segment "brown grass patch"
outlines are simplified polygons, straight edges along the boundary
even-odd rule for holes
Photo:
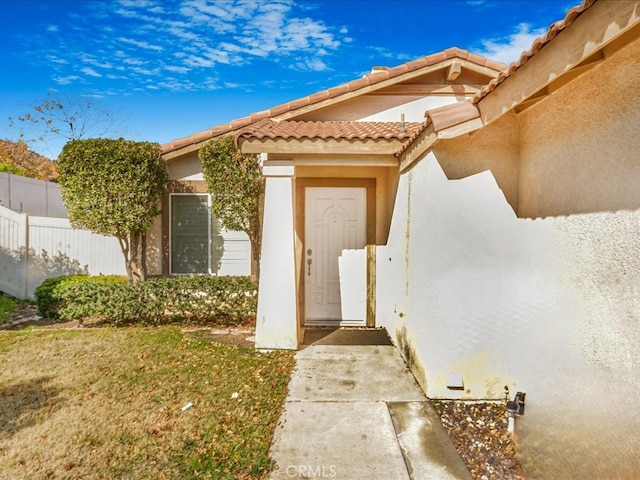
[[[253,350],[212,342],[196,332],[183,334],[174,327],[132,328],[59,331],[31,330],[19,332],[0,332],[0,466],[0,479],[18,479],[189,478],[262,478],[272,467],[267,451],[286,393],[286,387],[293,364],[292,353],[260,353]],[[189,402],[193,407],[181,410]]]

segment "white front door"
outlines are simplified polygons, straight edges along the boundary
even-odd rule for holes
[[[341,306],[339,258],[345,249],[363,249],[366,245],[366,188],[325,188],[307,187],[305,191],[305,241],[304,264],[305,292],[305,325],[339,325],[343,319]]]

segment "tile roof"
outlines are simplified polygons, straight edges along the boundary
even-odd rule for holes
[[[313,139],[318,138],[323,139],[376,140],[380,139],[393,140],[407,140],[425,127],[426,123],[414,122],[368,122],[346,121],[276,121],[265,119],[242,130],[237,134],[237,138],[274,139]]]
[[[476,105],[470,101],[462,101],[425,111],[425,121],[422,125],[422,128],[413,132],[408,140],[399,149],[395,154],[396,157],[400,157],[420,135],[424,131],[425,131],[430,125],[435,133],[480,117],[480,113]]]
[[[522,53],[518,61],[514,62],[501,72],[497,77],[481,88],[481,90],[473,97],[473,102],[477,103],[481,100],[507,79],[511,75],[558,35],[562,31],[570,25],[583,13],[594,4],[598,0],[583,0],[581,4],[575,6],[568,10],[564,18],[551,24],[546,33],[542,36],[536,39],[529,50]]]
[[[468,101],[463,101],[429,110],[425,113],[427,120],[432,124],[435,131],[440,131],[445,129],[468,121],[480,117],[480,113],[477,107],[472,103]]]
[[[270,109],[254,113],[246,117],[196,133],[190,136],[174,140],[161,146],[162,153],[167,153],[200,143],[217,136],[230,133],[264,119],[274,117],[350,93],[423,68],[455,58],[465,60],[474,64],[492,69],[497,72],[504,69],[505,65],[456,47],[454,47],[387,69],[377,69],[373,72],[353,81],[274,107]]]

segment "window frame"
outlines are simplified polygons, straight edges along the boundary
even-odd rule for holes
[[[212,218],[211,205],[212,199],[210,193],[186,192],[182,193],[170,193],[169,198],[169,275],[215,275],[216,273],[212,272],[211,264],[212,256],[212,237],[211,233],[212,227]],[[207,216],[207,230],[208,234],[207,247],[207,272],[195,273],[177,273],[173,271],[173,196],[206,196],[207,200],[207,208],[211,214]]]

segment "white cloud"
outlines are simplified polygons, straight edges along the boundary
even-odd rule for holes
[[[122,62],[128,65],[139,66],[146,64],[147,62],[144,61],[136,58],[132,58],[131,57],[127,58],[123,58]]]
[[[545,28],[530,30],[530,25],[523,23],[518,26],[518,31],[505,38],[500,39],[482,40],[483,48],[477,53],[491,59],[497,61],[507,64],[517,61],[520,57],[522,53],[530,49],[535,39],[543,35],[546,31]]]
[[[317,58],[311,59],[304,59],[300,61],[296,62],[292,65],[292,69],[306,71],[324,71],[328,70],[327,65],[321,60]]]
[[[80,69],[80,71],[86,75],[93,77],[102,77],[102,75],[94,70],[93,68],[87,67],[85,67]]]
[[[209,67],[213,66],[215,62],[209,59],[207,59],[194,55],[190,55],[185,60],[185,64],[186,64],[192,67]]]
[[[145,41],[141,41],[130,38],[123,37],[119,37],[118,40],[123,43],[129,44],[143,49],[155,51],[162,51],[165,49],[161,46],[151,44]]]
[[[69,61],[65,59],[59,57],[55,55],[49,55],[45,58],[47,58],[47,60],[53,63],[63,65],[69,64]]]
[[[170,65],[164,67],[165,70],[176,73],[185,74],[192,70],[191,69],[187,67],[181,66]]]
[[[68,75],[70,76],[59,77],[55,77],[53,78],[54,82],[55,82],[60,85],[68,85],[75,81],[80,79],[80,77],[76,75]]]
[[[45,29],[49,32],[54,33],[59,31],[59,26],[57,25],[50,25]]]
[[[132,71],[139,74],[149,76],[154,76],[159,75],[160,72],[159,69],[149,69],[137,67],[132,67]]]
[[[155,87],[177,90],[221,88],[225,81],[231,86],[238,84],[234,80],[222,79],[207,83],[202,78],[219,65],[244,66],[259,59],[303,71],[330,71],[328,59],[343,42],[350,42],[347,28],[340,26],[333,28],[322,20],[313,18],[317,5],[300,5],[288,0],[178,0],[171,2],[160,0],[115,0],[110,4],[99,4],[85,16],[72,12],[65,20],[73,16],[73,42],[67,42],[67,38],[57,33],[57,25],[49,25],[49,31],[59,36],[59,44],[50,52],[42,52],[56,72],[55,82],[63,86],[79,79],[86,85],[96,84],[98,77],[108,80],[128,79],[127,91],[134,91],[136,87],[149,88],[145,82],[150,77],[175,74],[180,76],[181,81],[154,82]],[[70,66],[79,64],[77,72],[71,71]]]

